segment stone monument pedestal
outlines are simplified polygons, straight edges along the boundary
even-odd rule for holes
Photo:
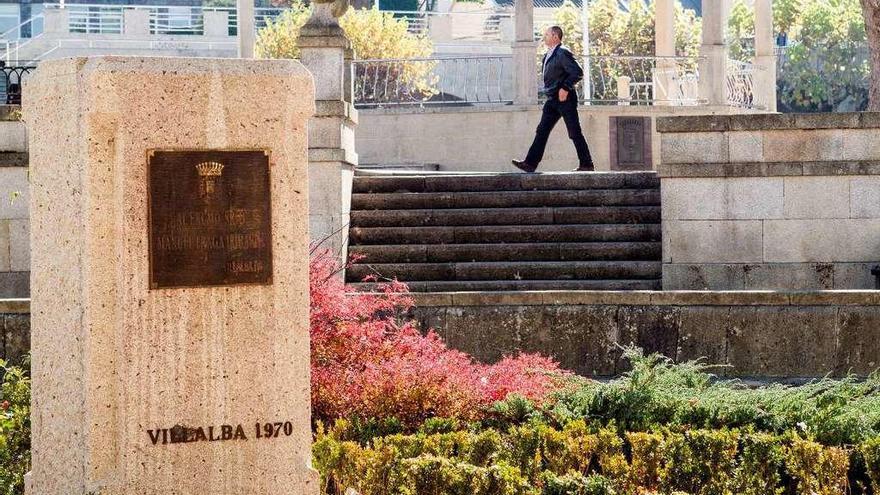
[[[314,111],[314,86],[310,74],[296,61],[100,57],[43,61],[25,92],[24,115],[29,127],[31,172],[33,437],[31,492],[38,495],[113,494],[318,494],[318,479],[310,464],[307,120]]]

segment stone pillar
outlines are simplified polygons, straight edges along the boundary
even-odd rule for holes
[[[239,47],[239,58],[253,58],[256,32],[255,29],[255,13],[254,0],[237,0],[237,24]]]
[[[44,33],[50,35],[69,34],[69,12],[66,8],[46,7],[43,12],[44,20]]]
[[[204,11],[203,14],[204,32],[204,36],[209,37],[229,37],[229,12],[225,11]]]
[[[32,272],[32,494],[55,495],[176,493],[180,495],[271,494],[319,494],[317,474],[311,469],[307,198],[307,120],[314,110],[312,77],[298,62],[286,60],[96,57],[42,61],[24,96],[24,114],[30,128]]]
[[[754,64],[762,69],[756,72],[755,89],[760,92],[760,98],[766,105],[768,110],[775,112],[777,108],[776,83],[776,65],[775,44],[773,28],[773,21],[772,0],[755,0],[755,49],[756,53]]]
[[[125,35],[138,36],[150,36],[150,14],[148,10],[129,8],[125,8],[123,11],[123,32]]]
[[[671,99],[675,94],[670,90],[675,77],[676,62],[669,57],[675,57],[675,0],[655,0],[655,56],[658,57],[653,73],[654,96],[658,104],[663,105],[672,104]]]
[[[534,6],[532,0],[516,0],[515,7],[515,41],[512,46],[513,58],[514,89],[515,87],[514,100],[515,104],[537,104],[538,81],[537,44],[534,39]]]
[[[312,73],[316,81],[320,82],[316,88],[316,113],[309,123],[310,233],[313,242],[321,242],[323,246],[338,254],[343,261],[347,258],[348,225],[350,214],[351,189],[354,170],[358,162],[355,146],[355,130],[357,123],[357,113],[352,104],[350,71],[352,54],[350,42],[339,25],[337,17],[342,14],[333,3],[313,3],[312,18],[302,27],[298,41],[301,61]]]
[[[727,105],[726,84],[728,53],[726,34],[727,17],[729,12],[729,0],[702,0],[702,42],[700,50],[701,59],[700,64],[700,98],[705,99],[711,105]]]

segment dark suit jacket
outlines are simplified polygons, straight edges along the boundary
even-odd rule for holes
[[[576,60],[572,52],[566,47],[560,45],[554,50],[548,61],[546,53],[542,62],[542,68],[545,64],[543,79],[543,88],[542,93],[551,98],[556,98],[560,88],[565,89],[571,93],[576,97],[575,86],[584,76],[583,69]]]

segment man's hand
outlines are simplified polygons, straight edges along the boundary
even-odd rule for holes
[[[569,94],[568,90],[563,89],[559,89],[558,96],[558,98],[560,102],[564,102],[566,101]]]

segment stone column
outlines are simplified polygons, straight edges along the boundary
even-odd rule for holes
[[[312,73],[318,83],[316,89],[316,113],[309,123],[310,233],[313,242],[322,242],[322,246],[331,249],[345,261],[347,244],[353,174],[358,161],[355,149],[355,130],[357,123],[357,112],[352,105],[350,71],[352,54],[350,42],[339,25],[338,18],[346,10],[337,4],[314,2],[312,16],[302,29],[298,40],[301,61]]]
[[[514,89],[515,87],[514,100],[515,104],[537,104],[538,81],[537,50],[537,44],[534,39],[534,9],[533,0],[516,0],[515,7],[515,41],[512,46],[513,58]]]
[[[760,94],[760,98],[766,105],[768,110],[775,112],[777,108],[776,103],[777,99],[776,94],[777,87],[776,82],[776,65],[775,44],[773,28],[773,21],[772,0],[755,0],[755,47],[756,55],[753,63],[762,69],[757,71],[755,81],[755,88]]]
[[[123,31],[125,35],[138,36],[150,36],[150,18],[148,10],[129,8],[125,8],[123,11]]]
[[[670,104],[674,94],[671,90],[671,86],[674,80],[675,62],[667,57],[675,57],[675,0],[655,0],[655,55],[658,59],[654,69],[653,78],[654,94],[658,104],[665,105]]]
[[[44,17],[44,33],[47,35],[65,35],[69,33],[69,12],[66,8],[46,7],[43,13]]]
[[[253,58],[256,32],[255,29],[255,15],[254,0],[237,0],[237,24],[239,47],[239,58]]]
[[[32,493],[38,495],[135,494],[224,495],[232,493],[318,495],[318,475],[309,467],[311,442],[310,416],[306,121],[314,110],[312,77],[298,62],[286,60],[96,57],[42,61],[24,96],[23,112],[30,128],[32,275]],[[157,157],[178,156],[160,169]]]
[[[727,105],[726,82],[728,51],[726,36],[727,17],[729,12],[729,0],[703,0],[702,5],[702,44],[700,50],[701,59],[700,64],[700,98],[706,100],[711,105]]]
[[[229,37],[229,12],[225,11],[203,11],[204,32],[204,36],[209,37]]]

